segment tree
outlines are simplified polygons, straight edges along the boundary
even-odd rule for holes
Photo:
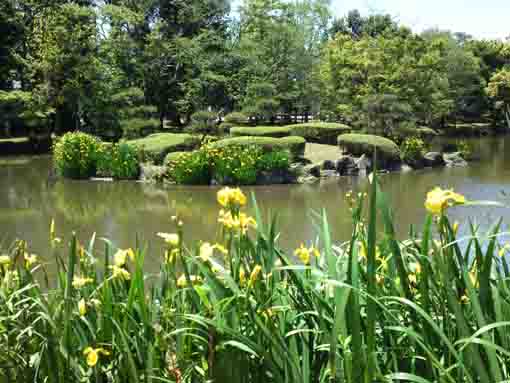
[[[495,108],[504,118],[506,122],[509,129],[510,129],[510,68],[504,68],[497,71],[491,78],[489,82],[486,90],[488,95],[495,104]]]

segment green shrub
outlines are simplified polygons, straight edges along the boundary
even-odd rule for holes
[[[323,144],[336,145],[337,141],[337,137],[341,134],[348,133],[353,129],[346,125],[338,123],[314,122],[306,123],[286,126],[290,129],[293,136],[299,136],[305,138],[307,142],[310,142]]]
[[[127,139],[133,139],[146,136],[153,133],[158,129],[160,125],[160,121],[156,119],[152,118],[132,118],[119,121],[123,133],[123,137]]]
[[[396,161],[400,160],[400,152],[399,148],[392,140],[379,136],[364,134],[343,134],[338,137],[338,146],[353,155],[361,155],[365,154],[372,157],[375,148],[377,151],[377,155],[378,159],[385,163],[389,161]]]
[[[209,148],[207,147],[203,149],[206,154],[210,164],[211,164],[213,177],[221,184],[250,185],[255,183],[257,178],[259,161],[263,153],[261,148],[256,146],[245,146],[233,145],[226,148]]]
[[[258,166],[257,166],[259,170],[269,171],[276,170],[286,170],[290,167],[291,156],[289,152],[284,150],[274,151],[262,154],[258,162]]]
[[[96,174],[98,163],[102,154],[102,147],[101,142],[97,137],[81,132],[70,132],[63,135],[54,145],[54,162],[57,173],[62,176],[71,178],[82,179],[91,177]]]
[[[401,157],[403,161],[412,164],[420,161],[425,153],[426,149],[426,145],[424,141],[420,138],[416,137],[409,137],[403,141],[400,147],[401,153]]]
[[[134,147],[129,145],[122,141],[121,143],[112,145],[103,145],[103,154],[98,167],[102,174],[110,176],[117,179],[134,179],[138,177],[140,172],[138,160],[139,159],[138,150]]]
[[[250,124],[249,123],[249,117],[245,114],[241,112],[233,112],[229,114],[227,114],[224,118],[224,122],[227,123],[232,124],[233,126]]]
[[[159,164],[163,163],[165,157],[168,153],[180,151],[190,151],[200,147],[200,140],[198,137],[188,134],[161,133],[157,133],[141,139],[127,141],[128,144],[134,146],[139,150],[141,159],[144,161],[149,160]]]
[[[167,155],[167,178],[178,184],[201,185],[205,185],[209,184],[211,179],[209,159],[208,159],[205,151],[201,150],[190,152],[183,152],[173,155],[170,159]]]
[[[234,127],[230,129],[230,134],[233,136],[241,136],[264,137],[269,137],[280,138],[290,136],[290,132],[291,132],[289,127],[265,126],[258,126],[254,127]]]
[[[199,111],[194,113],[191,117],[191,121],[190,128],[192,132],[205,135],[211,133],[215,133],[217,126],[217,116],[215,113],[207,111]]]
[[[304,154],[306,143],[305,138],[292,136],[280,138],[262,137],[248,137],[238,137],[222,139],[210,145],[215,148],[223,148],[233,146],[256,146],[261,147],[264,152],[268,152],[276,150],[287,150],[292,154],[293,158],[302,157]]]

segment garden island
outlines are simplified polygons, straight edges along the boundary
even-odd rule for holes
[[[414,31],[386,13],[333,15],[334,4],[326,0],[136,0],[4,0],[0,6],[0,353],[0,382],[189,383],[193,382],[356,383],[395,382],[424,383],[501,383],[510,380],[510,270],[507,225],[510,162],[507,158],[510,123],[510,43],[438,29]]]

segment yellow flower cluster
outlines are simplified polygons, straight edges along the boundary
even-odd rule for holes
[[[128,249],[120,249],[115,253],[113,258],[115,266],[120,267],[124,266],[126,263],[128,258],[132,261],[134,261],[135,257],[135,255],[134,251],[130,248]]]
[[[441,215],[444,211],[446,209],[451,206],[465,204],[466,200],[464,196],[456,193],[451,190],[444,190],[438,187],[428,192],[425,204],[426,209],[435,215]]]
[[[186,277],[183,273],[177,280],[177,287],[182,288],[187,287],[188,284],[187,281]],[[199,276],[194,275],[190,275],[189,278],[192,284],[192,285],[196,285],[202,283],[202,278]]]
[[[98,348],[86,347],[83,352],[84,356],[86,356],[86,362],[89,367],[95,367],[99,360],[99,357],[101,354],[105,356],[109,356],[110,354],[111,353],[103,348]]]
[[[242,212],[236,215],[232,215],[230,211],[225,212],[224,210],[220,210],[218,221],[220,223],[227,229],[230,230],[240,231],[244,236],[250,227],[256,229],[257,225],[256,221],[253,217],[249,216]]]
[[[75,276],[73,280],[72,285],[74,288],[79,289],[83,287],[88,284],[92,283],[93,281],[93,279],[88,277],[83,277]]]
[[[222,207],[236,206],[240,207],[246,205],[247,199],[243,192],[242,192],[240,188],[232,188],[226,187],[217,192],[217,198],[218,202]]]
[[[228,255],[228,250],[223,246],[219,244],[216,244],[212,245],[208,242],[205,242],[200,246],[199,255],[203,262],[208,262],[213,255],[215,249],[224,255]]]
[[[311,260],[311,255],[312,255],[318,258],[320,257],[320,252],[313,246],[309,248],[305,247],[303,243],[302,243],[299,248],[297,248],[294,252],[295,256],[300,258],[300,259],[305,265],[309,265]]]

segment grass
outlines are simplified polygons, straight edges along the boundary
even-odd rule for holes
[[[161,164],[168,153],[180,151],[189,151],[197,148],[200,144],[200,138],[192,135],[186,134],[162,133],[155,133],[144,138],[127,141],[128,144],[132,145],[145,152],[148,157],[158,164]]]
[[[485,235],[468,222],[463,222],[472,232],[467,238],[457,238],[457,225],[450,225],[445,206],[462,202],[459,196],[441,192],[429,197],[427,206],[439,214],[428,216],[420,233],[412,232],[404,242],[396,239],[391,209],[375,175],[365,193],[348,197],[354,230],[346,243],[333,243],[326,213],[311,213],[318,235],[303,243],[294,254],[282,251],[278,245],[277,218],[263,219],[253,197],[254,218],[244,215],[245,196],[238,190],[227,189],[218,194],[221,211],[217,238],[203,238],[208,243],[186,243],[186,223],[175,217],[171,235],[165,235],[167,250],[161,256],[161,271],[156,275],[144,275],[144,258],[154,256],[134,242],[134,250],[114,249],[109,241],[93,237],[86,245],[75,238],[67,245],[60,244],[53,229],[49,230],[54,252],[45,260],[31,258],[27,242],[17,241],[0,260],[0,338],[4,346],[0,358],[0,374],[5,381],[90,382],[292,382],[307,383],[318,382],[367,383],[378,382],[449,383],[502,382],[510,379],[510,298],[508,249],[499,245],[500,221]],[[53,286],[45,284],[44,262],[55,262],[60,270]],[[97,350],[97,358],[90,357],[90,347]]]
[[[262,147],[266,151],[271,151],[276,149],[281,150],[289,150],[294,157],[302,157],[304,154],[306,142],[302,137],[295,137],[293,136],[280,138],[264,137],[255,137],[249,136],[247,137],[240,137],[228,138],[220,140],[211,144],[211,148],[222,148],[234,145],[235,146],[251,146],[253,145]]]

